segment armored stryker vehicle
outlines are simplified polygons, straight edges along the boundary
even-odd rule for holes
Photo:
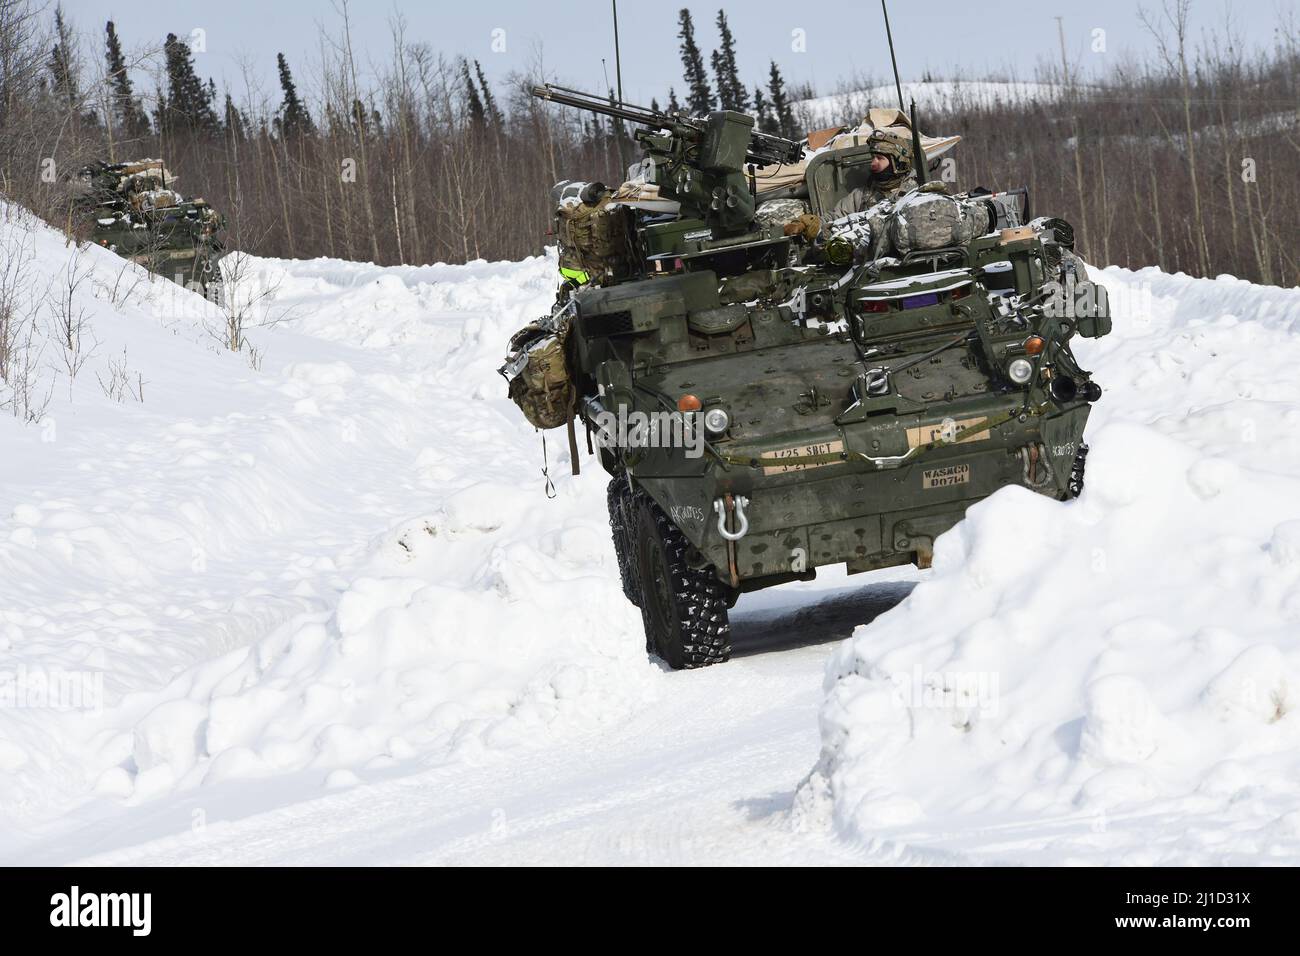
[[[648,647],[674,668],[714,664],[730,655],[728,611],[741,593],[815,576],[817,568],[840,564],[853,573],[906,564],[928,567],[936,538],[960,521],[971,504],[1016,484],[1060,500],[1079,494],[1083,476],[1085,423],[1101,391],[1071,353],[1071,337],[1103,335],[1111,327],[1103,290],[1089,283],[1073,252],[1073,231],[1062,219],[1026,219],[1027,195],[980,191],[953,197],[933,181],[861,214],[821,221],[867,175],[872,144],[818,153],[808,164],[802,200],[808,211],[792,229],[758,219],[755,167],[800,156],[800,144],[755,134],[751,117],[723,110],[698,118],[619,106],[551,85],[533,89],[538,97],[619,116],[642,127],[636,135],[647,154],[634,183],[613,191],[591,184],[560,189],[559,239],[567,283],[552,314],[515,335],[504,371],[514,398],[538,427],[570,426],[570,446],[576,462],[575,415],[610,475],[608,509],[624,592],[642,611]]]
[[[146,159],[120,163],[97,162],[81,168],[77,177],[75,207],[86,223],[91,241],[184,286],[211,296],[222,279],[217,263],[224,248],[218,234],[225,226],[224,219],[202,198],[187,199],[175,190],[176,180],[161,160]]]

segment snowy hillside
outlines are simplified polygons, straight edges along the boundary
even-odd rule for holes
[[[8,222],[4,239],[31,243],[29,288],[41,290],[77,259],[89,276],[76,300],[99,346],[69,399],[61,380],[40,425],[3,420],[0,640],[5,684],[19,705],[0,708],[0,849],[59,810],[99,797],[132,804],[175,790],[314,767],[333,785],[350,780],[348,768],[379,767],[437,748],[469,751],[506,746],[564,720],[600,723],[640,699],[661,675],[642,652],[639,616],[615,584],[599,475],[568,481],[565,443],[548,444],[559,497],[545,498],[540,439],[516,413],[495,370],[505,338],[552,299],[553,262],[386,270],[339,262],[262,263],[252,279],[275,291],[274,327],[249,331],[262,356],[260,372],[207,334],[223,320],[216,308],[166,282],[145,283],[118,308],[106,291],[126,264],[94,247],[78,252],[45,227],[21,233]],[[92,372],[123,350],[144,383],[143,401],[113,402],[101,394]],[[41,691],[47,683],[78,691],[59,707]]]
[[[909,105],[914,99],[921,113],[951,112],[970,107],[1055,102],[1062,94],[1064,88],[1057,84],[1022,81],[919,81],[903,83],[901,87],[904,105]],[[870,108],[895,108],[898,104],[898,88],[892,83],[796,101],[792,106],[805,126],[810,129],[840,124],[858,123]]]
[[[1300,416],[1300,292],[1111,269],[1100,275],[1119,295],[1114,335],[1079,349],[1107,393],[1095,411],[1086,495],[1065,506],[1007,489],[938,543],[935,571],[893,570],[745,596],[733,614],[737,660],[700,672],[669,673],[645,656],[639,614],[622,599],[606,526],[603,475],[591,459],[571,478],[563,436],[546,443],[555,499],[546,498],[542,443],[507,399],[496,369],[509,334],[550,305],[555,261],[388,268],[347,262],[255,260],[246,279],[267,292],[248,332],[257,357],[225,350],[218,339],[227,316],[200,299],[11,215],[0,224],[0,244],[23,253],[22,297],[48,402],[37,422],[0,418],[0,862],[450,862],[1093,860],[1296,859],[1295,628],[1300,568],[1295,422]],[[69,297],[94,347],[69,385],[52,304],[70,267],[87,275]],[[931,674],[951,673],[988,693],[959,708],[925,686]]]

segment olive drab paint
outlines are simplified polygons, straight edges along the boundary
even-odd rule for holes
[[[1111,328],[1105,295],[1080,295],[1091,285],[1073,250],[1074,232],[1062,219],[1026,219],[1026,192],[950,194],[941,180],[901,192],[845,219],[835,209],[864,184],[874,144],[824,151],[810,160],[802,187],[766,197],[760,190],[730,205],[749,126],[718,112],[705,119],[649,118],[639,135],[662,198],[676,201],[675,216],[626,203],[625,234],[601,242],[628,251],[617,275],[562,289],[554,312],[539,323],[563,350],[574,415],[589,428],[604,415],[698,407],[708,427],[704,455],[688,456],[683,448],[597,446],[596,453],[619,487],[650,497],[690,545],[690,567],[704,569],[735,593],[814,575],[816,568],[840,564],[852,573],[908,563],[929,566],[935,539],[961,520],[969,506],[1005,487],[1020,486],[1063,501],[1081,490],[1087,415],[1102,392],[1070,350],[1075,335],[1102,336]],[[1095,315],[1059,317],[1051,292],[1066,282]],[[515,393],[530,362],[515,344],[504,371]],[[627,529],[615,524],[615,540],[627,551]],[[540,90],[537,95],[584,107],[581,98],[560,99]],[[909,142],[887,144],[910,160]]]
[[[203,198],[184,198],[176,189],[177,179],[159,158],[117,163],[96,162],[83,167],[71,183],[75,213],[86,230],[89,240],[154,272],[210,297],[222,283],[218,261],[224,249],[220,236],[226,221]]]

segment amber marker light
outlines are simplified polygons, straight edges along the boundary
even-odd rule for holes
[[[1034,335],[1025,340],[1024,347],[1026,354],[1032,356],[1036,356],[1040,354],[1044,351],[1046,344],[1045,340],[1041,336]]]
[[[692,394],[687,394],[680,397],[677,403],[678,410],[684,413],[701,411],[702,403],[698,397]]]

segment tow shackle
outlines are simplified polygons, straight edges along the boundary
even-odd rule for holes
[[[723,498],[716,498],[713,505],[717,518],[717,529],[720,535],[727,541],[735,542],[745,537],[749,529],[749,522],[745,510],[749,503],[749,498],[738,495],[732,499],[734,503],[734,513],[739,524],[738,530],[734,532],[728,530],[726,526],[727,508]]]

